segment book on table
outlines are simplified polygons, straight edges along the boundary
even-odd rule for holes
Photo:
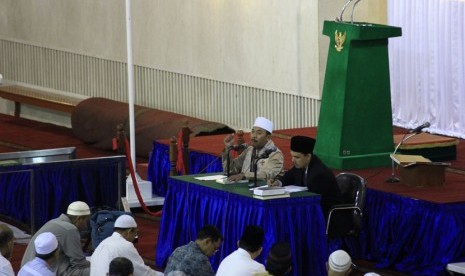
[[[446,162],[432,162],[431,160],[424,157],[420,155],[413,155],[395,154],[391,154],[390,156],[393,161],[403,167],[409,167],[417,165],[421,165],[446,166],[450,166],[450,163]]]
[[[271,195],[263,196],[254,194],[253,197],[254,198],[262,200],[276,199],[281,198],[289,198],[290,196],[290,194],[289,193],[286,193],[282,194]]]
[[[254,195],[265,196],[277,195],[281,195],[286,193],[286,191],[284,187],[278,187],[262,186],[264,187],[260,187],[253,190]]]

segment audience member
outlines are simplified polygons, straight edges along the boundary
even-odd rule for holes
[[[229,180],[233,181],[237,181],[245,179],[254,179],[254,165],[258,160],[257,167],[257,179],[269,179],[274,178],[283,170],[284,158],[282,152],[277,148],[271,139],[271,135],[273,130],[273,123],[269,120],[263,117],[258,117],[255,121],[250,136],[251,142],[251,146],[247,147],[239,156],[234,159],[230,156],[230,171],[231,175]],[[227,135],[224,140],[225,148],[222,155],[223,170],[226,172],[227,168],[228,157],[227,152],[233,145],[234,140],[232,135]]]
[[[348,275],[351,271],[352,263],[351,258],[348,253],[343,250],[337,250],[330,254],[328,261],[328,276],[344,276]]]
[[[102,241],[97,247],[91,257],[91,265],[90,276],[97,276],[106,275],[109,271],[110,262],[117,257],[124,257],[128,259],[132,262],[134,269],[134,274],[137,275],[164,275],[163,274],[152,269],[144,263],[143,259],[139,254],[133,243],[138,234],[138,231],[136,222],[132,216],[123,214],[117,218],[114,224],[114,230],[113,234]]]
[[[54,234],[50,232],[44,232],[39,234],[34,241],[36,256],[34,259],[28,262],[23,266],[18,273],[18,276],[35,276],[39,275],[44,276],[52,276],[56,275],[54,269],[54,265],[58,257],[59,250],[58,247],[58,241]]]
[[[259,273],[266,273],[265,267],[253,259],[259,256],[262,250],[262,245],[264,238],[264,232],[262,228],[257,226],[247,226],[242,236],[238,242],[238,249],[229,255],[221,262],[216,275],[221,276],[250,276]]]
[[[210,263],[209,258],[215,254],[219,248],[223,240],[221,233],[215,226],[210,225],[206,225],[197,233],[196,240],[192,241],[185,245],[176,248],[169,258],[165,270],[165,274],[172,275],[177,275],[173,272],[182,272],[188,275],[194,275],[211,276],[215,275]]]
[[[134,272],[134,268],[132,262],[128,259],[124,257],[116,257],[110,262],[109,267],[109,273],[106,275],[113,276],[132,276]]]
[[[273,244],[268,255],[265,266],[266,269],[269,274],[275,276],[283,276],[290,272],[292,268],[292,257],[291,248],[289,244],[285,242],[278,242]]]
[[[14,235],[12,230],[8,226],[4,224],[0,224],[0,275],[11,276],[15,275],[10,261],[9,261],[12,255],[14,242]]]
[[[269,180],[268,183],[271,186],[285,186],[290,185],[307,186],[309,191],[321,195],[321,201],[322,209],[326,217],[331,206],[342,203],[343,199],[335,177],[333,173],[317,156],[313,154],[313,149],[316,141],[312,138],[304,136],[295,136],[291,138],[291,151],[292,161],[294,166],[281,177],[277,180]]]
[[[66,214],[62,214],[57,218],[51,220],[41,227],[33,237],[27,247],[22,260],[21,266],[34,259],[36,254],[35,241],[39,235],[45,232],[51,232],[57,238],[59,246],[59,255],[56,264],[56,271],[57,275],[71,275],[75,276],[84,275],[89,275],[90,269],[90,262],[86,260],[81,243],[80,231],[86,230],[88,225],[90,214],[90,208],[85,202],[79,201],[69,204]]]

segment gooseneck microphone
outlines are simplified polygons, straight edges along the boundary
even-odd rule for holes
[[[429,122],[425,122],[425,123],[409,131],[409,133],[413,133],[417,134],[421,132],[424,128],[426,128],[430,127],[430,123]]]
[[[353,0],[350,0],[346,2],[342,9],[341,13],[339,17],[336,17],[336,21],[341,22],[343,21],[343,15],[347,7]]]
[[[395,175],[395,163],[393,157],[396,153],[401,145],[407,140],[420,133],[421,133],[421,130],[430,126],[430,122],[425,122],[425,123],[409,131],[409,133],[404,134],[404,135],[401,140],[396,146],[394,151],[391,155],[391,175],[386,181],[386,182],[391,183],[395,183],[401,181]]]
[[[345,11],[348,6],[353,0],[350,0],[346,2],[343,7],[341,13],[339,17],[336,17],[336,21],[339,22],[343,22],[343,15]],[[350,21],[352,25],[353,23],[353,16],[355,8],[357,5],[361,0],[356,0],[352,7],[352,11]]]

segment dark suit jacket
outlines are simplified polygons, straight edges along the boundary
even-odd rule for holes
[[[343,203],[343,199],[335,177],[333,173],[316,155],[313,154],[307,171],[307,183],[303,183],[303,178],[305,169],[298,169],[294,167],[285,173],[283,177],[280,179],[284,186],[290,185],[307,186],[309,191],[321,195],[321,203],[322,209],[326,218],[331,206]]]

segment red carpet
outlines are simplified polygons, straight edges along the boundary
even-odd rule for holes
[[[26,150],[32,150],[56,148],[67,147],[76,147],[77,158],[88,158],[117,155],[115,152],[92,148],[74,136],[73,131],[69,128],[59,126],[52,124],[44,123],[21,118],[17,118],[8,115],[0,114],[0,153],[7,152],[12,152]],[[138,162],[147,162],[147,158],[138,158]]]

